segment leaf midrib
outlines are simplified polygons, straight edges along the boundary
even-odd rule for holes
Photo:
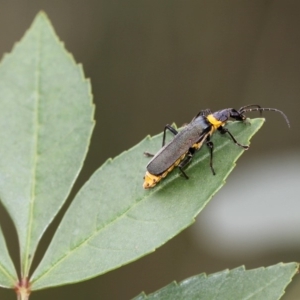
[[[33,215],[34,206],[36,198],[36,177],[38,157],[39,129],[40,131],[39,112],[39,107],[41,95],[40,92],[40,73],[41,51],[42,44],[41,41],[42,33],[40,28],[38,35],[37,42],[37,55],[35,73],[35,91],[36,89],[34,100],[35,98],[34,121],[34,127],[33,144],[34,142],[32,157],[33,155],[33,162],[31,188],[31,192],[29,204],[30,208],[29,209],[28,227],[26,242],[24,257],[24,265],[22,264],[23,268],[22,275],[27,278],[32,261],[33,253],[29,254],[32,240],[32,231],[34,218]]]

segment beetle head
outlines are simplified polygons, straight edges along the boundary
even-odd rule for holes
[[[230,116],[230,118],[231,118],[237,121],[244,121],[246,120],[246,116],[242,113],[244,112],[240,110],[236,111],[238,110],[231,108],[229,112]]]

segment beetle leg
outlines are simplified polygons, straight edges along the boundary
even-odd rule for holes
[[[154,157],[154,154],[152,154],[148,152],[144,152],[143,154],[147,157]]]
[[[196,149],[194,148],[190,148],[188,151],[188,152],[185,158],[184,159],[178,166],[183,175],[186,179],[190,179],[189,178],[186,173],[185,173],[183,169],[190,163],[196,151]]]
[[[235,144],[241,147],[246,150],[249,149],[249,146],[245,145],[243,145],[237,142],[237,141],[227,128],[220,126],[218,129],[221,134],[225,134],[225,133],[229,134],[229,135]]]
[[[167,123],[164,129],[163,139],[162,146],[162,148],[165,144],[166,133],[167,129],[173,133],[175,135],[179,134],[178,133],[178,131],[170,125],[168,124]],[[155,155],[148,152],[144,152],[144,155],[147,157],[154,157]]]
[[[178,133],[178,131],[170,125],[168,124],[166,124],[164,130],[163,139],[162,146],[162,148],[165,144],[166,133],[167,129],[173,133],[175,135],[179,134]]]
[[[185,165],[188,165],[192,159],[193,155],[194,154],[189,151],[185,158],[178,166],[178,167],[182,174],[186,179],[190,179],[189,178],[186,173],[185,173],[183,169],[187,166]]]
[[[214,175],[216,174],[213,167],[213,154],[214,146],[213,142],[210,141],[209,136],[208,137],[206,141],[206,145],[208,146],[210,153],[210,167],[213,174]]]
[[[205,110],[201,110],[198,115],[203,116],[208,116],[209,114],[213,114],[212,113],[210,109],[203,109]]]
[[[182,175],[187,179],[189,179],[189,178],[183,169],[183,167],[179,166],[178,165],[180,172],[181,170]]]
[[[209,116],[207,115],[212,114],[211,110],[209,109],[205,109],[203,110],[202,110],[194,117],[192,121],[199,117],[200,116]]]

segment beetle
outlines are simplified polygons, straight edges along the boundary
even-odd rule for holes
[[[238,110],[231,108],[222,109],[213,113],[210,109],[201,110],[192,120],[189,124],[188,124],[179,132],[173,127],[168,124],[165,126],[163,136],[162,147],[155,155],[145,152],[144,154],[149,157],[153,157],[146,167],[147,171],[144,177],[144,181],[143,186],[145,190],[153,187],[164,178],[176,167],[178,167],[182,175],[187,179],[189,179],[184,169],[191,161],[196,152],[199,151],[203,144],[206,144],[210,153],[210,167],[214,176],[216,174],[213,165],[213,155],[214,145],[210,138],[217,130],[222,134],[228,134],[234,143],[245,150],[249,149],[249,146],[240,144],[225,126],[230,118],[237,121],[246,122],[245,112],[258,111],[261,113],[264,111],[270,111],[279,112],[284,118],[288,126],[291,127],[287,117],[282,111],[275,108],[263,108],[259,105],[251,104],[242,107]],[[167,130],[174,134],[174,138],[169,143],[165,144]]]

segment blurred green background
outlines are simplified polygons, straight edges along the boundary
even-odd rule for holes
[[[161,131],[166,123],[175,122],[179,125],[190,121],[201,109],[210,108],[214,110],[229,107],[237,108],[250,103],[282,109],[289,117],[291,124],[290,131],[279,114],[266,112],[267,123],[253,139],[250,150],[244,154],[225,186],[198,217],[195,224],[152,254],[117,270],[85,282],[33,293],[30,299],[129,299],[142,291],[152,292],[175,280],[180,280],[201,272],[211,273],[245,264],[248,269],[283,262],[300,261],[299,217],[300,205],[299,187],[300,175],[299,129],[300,121],[300,0],[275,1],[250,0],[244,1],[176,1],[134,0],[130,1],[112,0],[67,0],[63,1],[25,0],[0,1],[0,53],[9,52],[16,41],[21,38],[39,10],[43,10],[47,13],[61,39],[77,61],[83,64],[86,76],[92,81],[97,121],[90,150],[84,167],[65,209],[78,189],[107,158],[115,156],[134,145],[148,134],[155,134]],[[0,223],[4,230],[13,258],[18,261],[17,240],[13,225],[1,208]],[[42,256],[63,213],[61,212],[42,240],[35,265]],[[300,299],[300,280],[296,277],[283,299]],[[0,289],[0,299],[15,299],[14,292]]]

